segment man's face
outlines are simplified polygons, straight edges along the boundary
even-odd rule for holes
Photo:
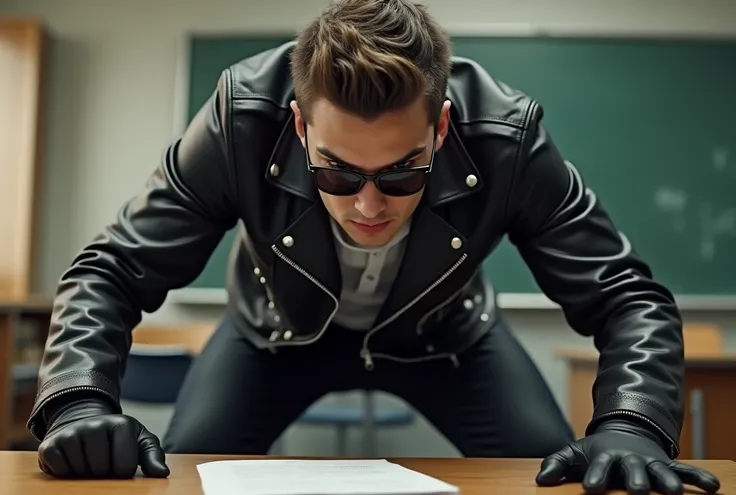
[[[436,141],[434,128],[429,122],[424,99],[419,100],[410,106],[398,111],[383,115],[369,122],[345,112],[324,99],[318,99],[311,108],[311,122],[305,134],[305,125],[295,101],[291,105],[295,118],[296,130],[303,144],[307,147],[312,164],[318,166],[338,166],[370,175],[399,167],[429,166],[432,155],[433,145],[437,150],[441,147],[448,130],[450,102],[446,102],[438,123]],[[367,181],[360,191],[355,194],[347,196],[330,195],[320,190],[320,195],[327,210],[354,243],[363,246],[380,246],[386,244],[410,218],[421,198],[423,190],[408,196],[391,196],[382,193],[373,182]]]

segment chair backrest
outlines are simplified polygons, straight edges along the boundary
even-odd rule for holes
[[[210,337],[214,329],[214,324],[201,323],[197,324],[173,326],[151,325],[137,327],[133,332],[133,342],[126,364],[126,371],[121,383],[121,398],[130,401],[161,404],[174,403],[184,380],[194,358],[199,353]]]
[[[199,323],[178,324],[157,324],[141,325],[135,328],[132,334],[134,347],[148,346],[167,347],[183,347],[187,349],[191,355],[195,355],[199,354],[211,336],[216,327],[216,322],[197,322]]]
[[[724,345],[722,332],[718,326],[712,324],[702,323],[685,323],[683,326],[683,332],[685,356],[690,357],[710,356],[723,354],[724,350]]]
[[[126,370],[121,382],[121,399],[136,402],[156,404],[170,404],[175,402],[193,359],[187,352],[176,353],[165,352],[161,354],[151,353],[140,353],[136,351],[131,352],[126,362]]]

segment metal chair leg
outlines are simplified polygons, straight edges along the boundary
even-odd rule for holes
[[[337,443],[337,451],[338,457],[346,457],[347,447],[347,427],[342,425],[336,427]]]
[[[363,457],[374,457],[375,453],[375,435],[374,396],[373,391],[369,390],[364,392],[364,427],[363,450]]]
[[[283,446],[283,439],[279,438],[272,444],[271,451],[271,455],[284,455]]]

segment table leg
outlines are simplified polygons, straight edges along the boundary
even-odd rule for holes
[[[364,392],[364,412],[365,416],[364,421],[364,457],[373,457],[375,454],[375,408],[374,396],[373,391],[369,390]]]
[[[696,388],[690,391],[689,405],[691,415],[692,455],[692,459],[706,459],[705,444],[705,414],[704,395],[701,389]]]
[[[12,316],[7,314],[0,314],[0,450],[7,449],[12,418],[12,392],[13,388],[12,375],[12,369],[14,361],[14,337]]]

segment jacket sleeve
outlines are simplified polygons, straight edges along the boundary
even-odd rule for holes
[[[198,276],[226,231],[235,226],[236,218],[237,176],[229,157],[230,138],[228,134],[229,80],[227,71],[222,74],[216,90],[210,99],[200,110],[183,135],[165,150],[162,160],[140,192],[122,205],[115,220],[80,251],[59,281],[48,336],[39,371],[38,394],[27,426],[37,439],[42,440],[47,427],[42,409],[49,401],[83,394],[107,398],[119,412],[119,385],[131,343],[131,332],[141,319],[143,311],[151,313],[161,307],[169,290],[185,286]]]
[[[644,423],[662,438],[672,457],[677,455],[683,416],[684,355],[681,317],[672,294],[654,279],[647,264],[637,255],[628,239],[615,227],[595,193],[586,187],[580,174],[572,164],[564,160],[540,123],[541,110],[533,105],[533,122],[523,140],[508,202],[509,238],[525,261],[543,292],[561,307],[570,326],[580,334],[593,337],[595,346],[600,353],[597,376],[593,390],[594,414],[585,434],[591,434],[603,420],[615,418]]]

